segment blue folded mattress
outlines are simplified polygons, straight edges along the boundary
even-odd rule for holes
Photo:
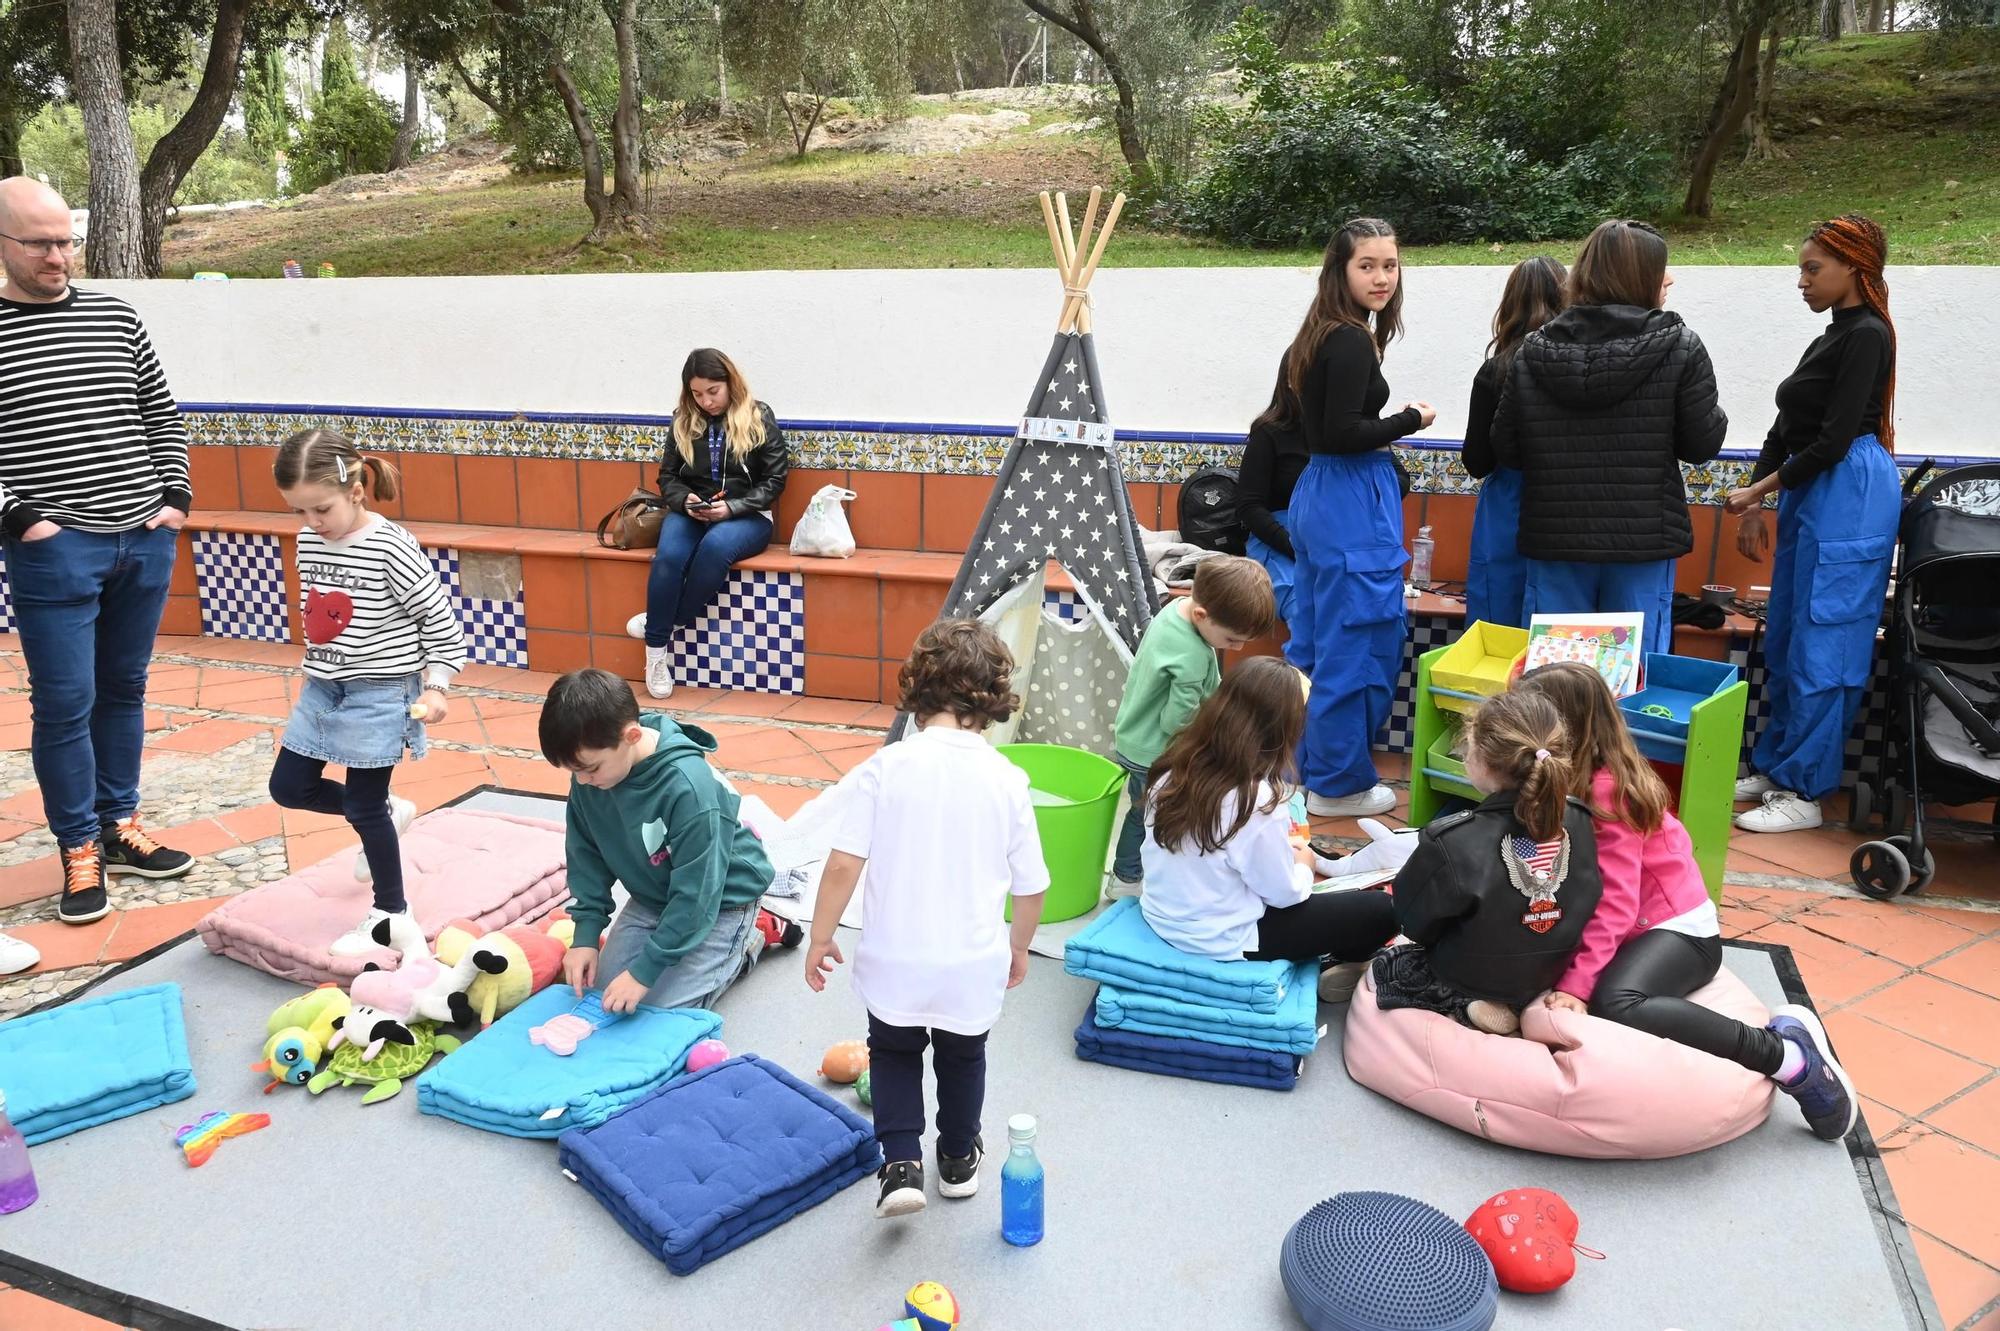
[[[569,1130],[597,1126],[682,1073],[691,1046],[721,1030],[721,1018],[704,1009],[663,1009],[645,1005],[589,1035],[566,1057],[530,1041],[530,1030],[578,1005],[571,987],[558,983],[542,990],[422,1074],[416,1086],[420,1111],[501,1134],[531,1138],[554,1138]]]
[[[1214,1082],[1288,1091],[1296,1087],[1301,1060],[1297,1055],[1224,1044],[1112,1029],[1098,1025],[1094,1000],[1074,1034],[1078,1059],[1139,1071]]]
[[[1317,964],[1305,962],[1296,964],[1276,1013],[1196,1003],[1148,992],[1122,989],[1106,984],[1100,987],[1094,1006],[1097,1023],[1107,1028],[1300,1055],[1310,1054],[1317,1043]]]
[[[196,1088],[183,1020],[180,986],[166,983],[80,1000],[0,1023],[0,1092],[4,1092],[7,1114],[31,1146],[192,1096]]]
[[[565,1133],[558,1144],[561,1167],[596,1196],[627,1232],[682,1276],[781,1224],[877,1170],[882,1158],[870,1123],[838,1101],[761,1058],[745,1054],[675,1081],[599,1128]]]
[[[1150,992],[1196,1004],[1230,1007],[1265,1013],[1277,1013],[1293,976],[1293,963],[1282,961],[1217,960],[1183,952],[1160,938],[1145,921],[1138,898],[1127,898],[1117,902],[1065,944],[1065,970],[1123,990]]]

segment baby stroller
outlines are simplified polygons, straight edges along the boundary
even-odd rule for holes
[[[1883,900],[1927,886],[1936,866],[1925,844],[1925,800],[1956,806],[2000,795],[2000,462],[1954,468],[1923,484],[1928,462],[1908,480],[1899,539],[1899,573],[1888,636],[1895,712],[1882,769],[1856,782],[1849,826],[1861,831],[1879,810],[1889,836],[1859,846],[1849,862],[1853,881],[1864,894]],[[2000,805],[1991,831],[2000,838]]]

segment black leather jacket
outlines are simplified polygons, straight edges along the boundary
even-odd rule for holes
[[[703,501],[714,497],[719,487],[728,501],[731,517],[753,512],[769,512],[774,509],[785,485],[789,468],[788,447],[769,406],[759,401],[758,408],[764,423],[765,441],[740,461],[723,451],[723,476],[719,485],[712,473],[704,433],[696,438],[692,462],[683,459],[669,432],[658,476],[658,489],[670,511],[685,512],[688,497],[698,494]]]
[[[1393,897],[1401,933],[1429,950],[1433,973],[1464,994],[1520,1007],[1552,987],[1562,974],[1602,894],[1592,819],[1584,802],[1569,799],[1563,824],[1570,841],[1568,871],[1555,896],[1562,915],[1547,932],[1537,933],[1522,921],[1530,902],[1512,883],[1500,850],[1503,839],[1523,833],[1513,813],[1514,791],[1491,796],[1473,810],[1434,820],[1422,830],[1417,849],[1395,880]]]

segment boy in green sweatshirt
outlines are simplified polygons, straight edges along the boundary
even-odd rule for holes
[[[580,992],[602,982],[602,1007],[609,1013],[629,1012],[641,1002],[660,1007],[709,1006],[753,965],[768,936],[759,926],[757,903],[774,874],[757,838],[738,821],[739,798],[719,780],[705,759],[717,743],[707,732],[656,713],[642,717],[629,683],[602,669],[583,669],[563,676],[552,687],[539,720],[539,739],[546,760],[573,773],[566,841],[575,943],[564,956],[564,978]],[[599,955],[598,940],[613,916],[612,881],[623,883],[629,897]]]
[[[1116,719],[1114,758],[1127,770],[1130,805],[1119,834],[1109,892],[1112,897],[1135,895],[1141,888],[1146,780],[1150,766],[1221,681],[1217,652],[1236,650],[1272,629],[1278,615],[1269,573],[1253,559],[1226,555],[1206,559],[1197,565],[1190,595],[1170,601],[1148,626],[1133,660]]]

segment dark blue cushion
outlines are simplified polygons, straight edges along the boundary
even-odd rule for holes
[[[1094,999],[1074,1033],[1078,1059],[1134,1070],[1215,1082],[1289,1091],[1296,1086],[1301,1060],[1293,1054],[1108,1028],[1098,1024]]]
[[[1342,1193],[1313,1207],[1286,1235],[1281,1254],[1281,1276],[1294,1309],[1313,1331],[1488,1331],[1497,1316],[1498,1282],[1489,1259],[1460,1223],[1422,1202],[1390,1193],[1360,1191]]]
[[[745,1054],[675,1081],[599,1127],[563,1134],[558,1147],[562,1168],[589,1189],[634,1238],[681,1276],[764,1233],[878,1169],[882,1157],[870,1123],[849,1108],[762,1058]]]

